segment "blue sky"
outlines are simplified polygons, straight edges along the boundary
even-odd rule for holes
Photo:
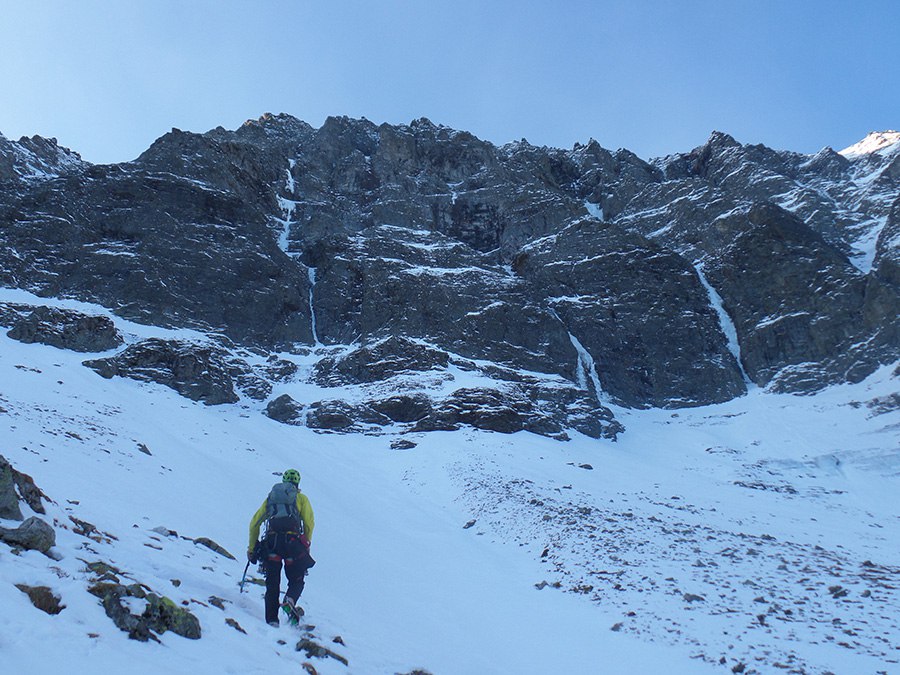
[[[53,136],[94,163],[130,160],[171,127],[200,132],[221,125],[231,129],[266,112],[288,112],[318,127],[329,114],[365,117],[375,122],[404,123],[421,116],[498,143],[524,138],[535,144],[565,147],[594,138],[610,149],[625,147],[646,158],[688,150],[703,143],[713,129],[728,132],[741,141],[806,152],[849,146],[870,131],[900,127],[900,88],[896,74],[900,1],[766,0],[494,1],[333,0],[329,2],[200,0],[0,2],[0,132],[11,138],[35,134]]]

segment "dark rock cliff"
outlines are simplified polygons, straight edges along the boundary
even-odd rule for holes
[[[319,130],[287,115],[266,115],[233,131],[218,128],[202,135],[172,130],[131,163],[95,167],[46,139],[0,140],[0,285],[100,303],[121,316],[145,323],[222,333],[239,345],[267,350],[376,342],[392,336],[416,340],[461,357],[564,378],[594,397],[630,406],[686,406],[727,400],[744,392],[747,381],[799,393],[862,377],[900,356],[897,323],[900,153],[895,148],[849,158],[828,149],[811,156],[744,144],[716,131],[706,144],[686,154],[646,162],[625,150],[610,152],[592,141],[568,151],[516,143],[501,147],[423,119],[399,126],[330,117]]]

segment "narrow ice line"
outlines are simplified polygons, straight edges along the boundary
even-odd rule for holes
[[[593,383],[596,399],[602,404],[610,403],[604,395],[596,368],[595,361],[589,352],[575,336],[567,330],[569,338],[578,355],[577,369],[577,383],[580,388],[588,391],[588,378]]]
[[[314,289],[316,282],[316,269],[313,267],[308,267],[308,275],[310,283],[309,294],[309,306],[311,321],[311,328],[313,340],[316,347],[322,346],[317,333],[317,324],[314,303]]]
[[[850,244],[853,252],[849,259],[852,264],[863,274],[867,274],[872,270],[877,251],[877,243],[881,233],[886,225],[888,217],[886,215],[863,222],[863,226],[868,223],[869,227],[863,230],[863,234]]]
[[[292,173],[292,171],[296,163],[296,161],[292,159],[288,159],[289,167],[286,171],[287,173],[286,188],[289,194],[293,195],[295,190],[295,182]]]
[[[745,370],[742,361],[740,347],[735,326],[731,318],[725,310],[722,298],[705,277],[703,270],[703,261],[694,265],[695,269],[702,284],[707,291],[711,305],[718,315],[720,326],[728,341],[728,348],[734,357],[736,361],[745,384],[749,385],[753,384]]]
[[[571,343],[576,350],[578,357],[576,372],[577,382],[578,386],[585,390],[589,390],[588,383],[588,377],[593,384],[597,400],[602,404],[607,404],[611,402],[604,395],[597,371],[595,361],[589,352],[575,336],[570,332],[561,318],[555,310],[551,309],[552,314],[563,326],[566,330]]]
[[[598,204],[592,203],[586,200],[585,200],[583,204],[586,209],[591,216],[599,220],[604,221],[604,215],[602,207]]]
[[[609,403],[603,393],[602,387],[597,373],[595,361],[589,352],[571,332],[567,332],[572,344],[578,353],[578,374],[579,386],[588,389],[587,384],[587,378],[589,377],[594,387],[596,399],[602,404]]]
[[[279,236],[279,246],[284,252],[289,254],[290,234],[290,228],[294,221],[294,212],[296,207],[297,201],[276,195],[277,202],[282,212],[282,217],[274,220],[283,226]],[[289,167],[286,171],[286,175],[285,188],[288,194],[293,196],[295,191],[296,185],[292,174],[292,170],[296,164],[295,160],[289,159]]]
[[[289,238],[291,221],[284,219],[276,218],[275,220],[283,227],[279,235],[279,248],[289,255]]]

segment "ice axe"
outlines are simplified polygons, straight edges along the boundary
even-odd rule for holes
[[[249,559],[245,567],[241,581],[239,585],[240,589],[240,593],[243,593],[243,589],[246,579],[248,569],[249,569],[250,562]]]

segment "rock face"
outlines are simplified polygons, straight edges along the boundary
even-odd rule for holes
[[[319,130],[286,115],[266,115],[233,131],[218,128],[201,135],[172,130],[133,162],[95,167],[46,139],[0,140],[0,285],[92,301],[135,321],[223,334],[240,346],[269,351],[345,346],[345,354],[326,356],[312,374],[318,383],[373,383],[400,370],[429,373],[461,358],[565,378],[589,396],[628,406],[686,406],[726,400],[745,392],[747,382],[793,392],[810,392],[834,382],[857,380],[898,357],[900,143],[804,155],[744,144],[719,131],[693,151],[647,162],[626,151],[609,152],[593,142],[566,150],[534,147],[524,141],[500,147],[423,119],[397,126],[330,117]],[[211,355],[212,380],[189,386],[172,370],[177,348],[140,364],[122,365],[209,402],[235,400]],[[319,424],[338,424],[340,417],[387,416],[376,409],[340,411],[333,405],[308,411]],[[271,388],[257,378],[255,386],[232,375],[235,385],[262,401]],[[6,308],[4,321],[22,321],[18,310]]]
[[[401,361],[423,349],[409,342],[409,338],[470,358],[489,360],[531,370],[572,375],[577,356],[558,319],[547,309],[531,299],[526,285],[497,260],[496,254],[481,253],[436,231],[412,230],[383,224],[353,235],[330,236],[322,242],[311,243],[306,256],[316,265],[313,297],[318,338],[327,343],[365,342],[385,336],[408,338],[387,344],[380,352],[398,348]]]
[[[879,316],[871,323],[867,309],[867,279],[837,250],[796,216],[774,205],[761,205],[719,220],[720,228],[733,233],[730,242],[708,257],[706,266],[708,279],[718,290],[730,311],[740,338],[744,365],[751,380],[762,383],[773,383],[777,389],[788,391],[808,390],[839,381],[858,381],[871,372],[873,344],[860,351],[859,342],[877,333],[885,317]]]
[[[578,376],[585,385],[599,383],[601,389],[627,405],[677,406],[728,400],[745,391],[737,362],[728,347],[717,316],[695,270],[682,257],[641,236],[592,219],[578,221],[552,237],[545,238],[523,249],[512,264],[517,273],[528,280],[535,294],[542,294],[569,333],[571,341],[582,346]]]

